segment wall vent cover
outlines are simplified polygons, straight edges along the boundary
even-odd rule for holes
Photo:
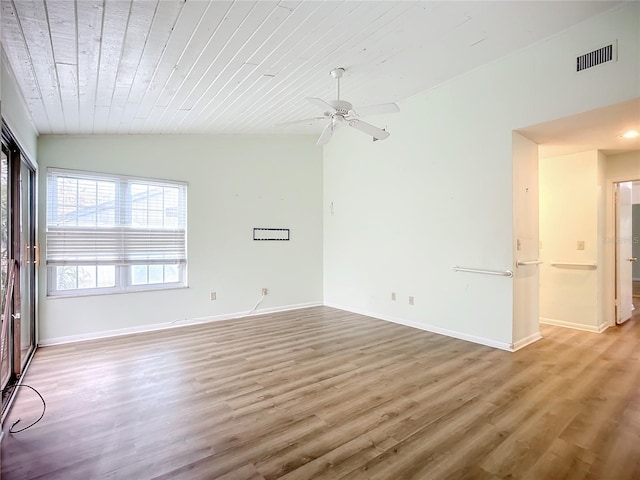
[[[610,44],[585,54],[581,55],[576,58],[576,71],[578,72],[605,63],[615,61],[617,60],[617,48],[616,41]]]

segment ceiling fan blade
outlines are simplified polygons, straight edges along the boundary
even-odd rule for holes
[[[381,104],[369,106],[361,107],[351,112],[357,116],[362,117],[372,115],[394,113],[396,113],[400,111],[399,107],[394,103],[384,103],[386,104]]]
[[[303,119],[275,124],[276,127],[279,127],[295,125],[300,124],[315,125],[318,121],[325,120],[326,120],[326,117],[315,117],[313,118]]]
[[[337,111],[335,108],[325,101],[319,98],[309,97],[307,97],[306,100],[318,106],[324,110],[329,109],[327,110],[333,113]]]
[[[333,132],[333,127],[331,123],[329,123],[323,130],[321,135],[318,139],[317,141],[317,145],[323,145],[327,144],[330,140]]]
[[[389,132],[378,128],[372,125],[357,119],[351,119],[348,124],[352,127],[366,133],[374,138],[374,139],[383,140],[390,136]]]

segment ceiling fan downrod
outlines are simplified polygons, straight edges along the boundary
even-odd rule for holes
[[[341,67],[334,69],[330,71],[330,73],[333,78],[336,79],[337,83],[337,100],[340,100],[340,79],[345,71],[345,69]]]

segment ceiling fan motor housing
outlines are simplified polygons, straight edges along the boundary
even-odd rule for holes
[[[341,100],[335,100],[327,102],[336,110],[336,113],[341,115],[343,116],[348,114],[353,108],[352,104],[349,102]]]

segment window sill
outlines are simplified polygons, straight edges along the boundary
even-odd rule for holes
[[[189,285],[182,285],[180,286],[154,287],[152,288],[132,288],[127,290],[97,291],[91,291],[85,292],[75,291],[71,293],[62,293],[52,294],[48,293],[46,298],[52,300],[85,297],[107,296],[118,295],[123,295],[135,293],[151,293],[161,291],[189,289]]]

